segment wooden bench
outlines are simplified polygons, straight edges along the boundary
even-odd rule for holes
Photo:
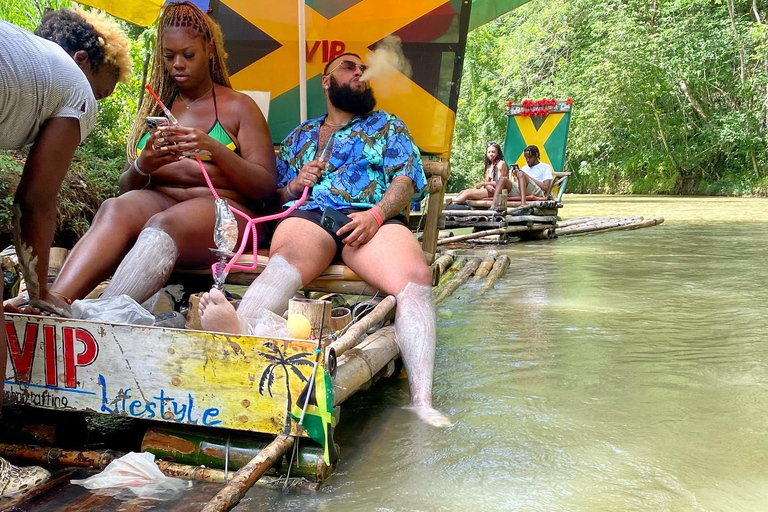
[[[433,262],[437,248],[438,232],[438,223],[441,215],[447,181],[450,173],[450,164],[446,158],[439,161],[425,160],[423,164],[428,183],[428,197],[421,244],[428,264]],[[347,266],[340,262],[334,262],[316,279],[303,288],[306,291],[314,291],[330,293],[365,295],[383,295],[381,291],[365,282]],[[265,267],[268,261],[268,249],[259,249],[257,268],[251,272],[234,269],[227,276],[226,283],[236,285],[250,285]],[[210,275],[210,269],[187,269],[177,268],[174,272],[178,274],[187,274]],[[244,253],[237,262],[239,265],[250,266],[253,261],[253,253]]]

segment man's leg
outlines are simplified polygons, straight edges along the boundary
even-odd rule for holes
[[[432,407],[432,386],[436,339],[436,318],[431,285],[432,277],[421,248],[410,231],[404,225],[391,223],[381,226],[371,241],[358,248],[345,247],[341,256],[349,267],[368,283],[388,293],[396,296],[397,304],[395,327],[398,346],[407,372],[412,406],[423,421],[435,426],[450,426],[449,420]]]
[[[269,263],[263,272],[249,287],[244,295],[237,313],[218,290],[212,290],[203,296],[200,302],[201,323],[204,329],[218,332],[247,333],[247,319],[255,314],[258,309],[267,309],[281,316],[286,311],[289,299],[304,285],[310,282],[323,272],[332,261],[336,251],[336,245],[332,237],[321,227],[305,219],[299,218],[288,218],[279,224],[272,240]]]
[[[518,184],[510,179],[506,177],[501,177],[497,182],[495,191],[494,196],[494,200],[493,204],[496,204],[497,196],[501,195],[503,190],[508,190],[508,198],[520,195],[521,197],[521,204],[525,204],[525,197],[521,195],[519,191]]]

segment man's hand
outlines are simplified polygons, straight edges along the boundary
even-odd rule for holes
[[[350,233],[341,241],[351,247],[359,247],[370,241],[375,235],[379,228],[378,222],[372,213],[368,209],[367,211],[351,213],[348,216],[353,220],[346,224],[337,231],[336,235],[340,237],[347,233]]]
[[[303,165],[296,178],[290,181],[287,187],[289,191],[293,196],[298,197],[306,186],[312,187],[317,183],[324,172],[327,163],[319,160],[313,160]]]

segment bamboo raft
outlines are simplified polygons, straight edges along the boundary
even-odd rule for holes
[[[593,233],[603,233],[621,230],[631,230],[659,225],[664,222],[664,217],[646,218],[639,216],[634,216],[625,218],[613,217],[596,218],[592,217],[575,219],[564,221],[556,221],[547,225],[530,221],[525,225],[517,225],[492,229],[475,229],[470,233],[458,235],[440,233],[437,243],[438,246],[462,242],[477,243],[503,244],[508,243],[508,236],[514,234],[520,237],[520,241],[531,240],[529,233],[535,231],[539,235],[534,239],[552,239],[564,236],[577,235]]]
[[[558,209],[562,207],[561,203],[555,200],[547,201],[530,201],[523,205],[516,201],[508,201],[506,207],[494,208],[489,200],[466,202],[470,209],[444,209],[445,229],[472,228],[473,232],[468,235],[462,235],[438,239],[437,244],[442,245],[472,239],[480,239],[490,235],[497,235],[493,243],[502,244],[506,243],[514,237],[520,240],[526,240],[550,238],[552,231],[558,220]]]
[[[191,498],[207,511],[230,510],[252,486],[289,486],[298,490],[317,491],[331,476],[336,464],[326,465],[321,446],[308,439],[300,426],[287,420],[291,397],[297,398],[304,382],[277,375],[275,387],[290,389],[287,400],[273,388],[274,398],[257,392],[269,371],[279,366],[263,360],[265,354],[280,354],[284,363],[313,351],[312,342],[236,336],[188,330],[109,324],[99,322],[10,314],[5,317],[13,345],[8,363],[16,369],[16,379],[6,382],[6,413],[0,426],[0,456],[51,467],[53,479],[35,491],[13,499],[0,499],[0,510],[124,510],[113,497],[97,495],[69,483],[70,479],[88,477],[128,451],[146,451],[156,455],[156,464],[165,475],[199,481],[204,485],[193,489]],[[332,377],[332,407],[338,419],[341,405],[353,395],[401,371],[393,321],[396,299],[388,295],[382,299],[356,298],[368,304],[366,314],[359,315],[323,343],[320,365]],[[439,256],[431,266],[436,304],[444,301],[471,279],[481,295],[491,288],[509,265],[509,257],[490,250],[485,256],[447,252]],[[81,420],[73,421],[73,411],[105,414],[111,418],[139,422],[138,432],[119,436],[117,447],[99,438],[83,445],[91,436]],[[69,381],[67,391],[61,381],[52,387],[48,370],[57,364],[50,357],[63,353],[65,370],[56,376]],[[313,324],[333,325],[329,308],[325,316],[303,311]],[[45,422],[34,422],[36,407],[47,408]],[[324,294],[321,299],[335,305],[341,300],[338,294]],[[304,366],[292,366],[307,379],[310,371]],[[61,441],[63,430],[78,441]],[[147,501],[136,500],[129,508],[147,506]],[[11,414],[11,405],[34,406],[17,408],[21,414]],[[158,412],[150,422],[145,419],[149,410]],[[162,415],[160,401],[170,399]],[[63,339],[64,348],[51,348]],[[38,393],[45,387],[49,395]]]

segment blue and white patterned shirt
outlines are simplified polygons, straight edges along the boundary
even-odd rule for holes
[[[412,201],[417,201],[425,196],[427,184],[421,161],[420,153],[404,123],[396,116],[378,110],[362,116],[356,116],[331,136],[325,158],[328,163],[325,173],[311,191],[306,203],[298,208],[305,210],[322,209],[328,206],[336,209],[353,208],[370,208],[379,202],[395,176],[406,176],[414,182],[415,192]],[[320,127],[326,115],[306,121],[287,136],[280,146],[280,155],[277,159],[278,187],[283,187],[296,177],[304,164],[319,157],[323,150],[317,147]],[[283,206],[292,205],[292,200]]]

